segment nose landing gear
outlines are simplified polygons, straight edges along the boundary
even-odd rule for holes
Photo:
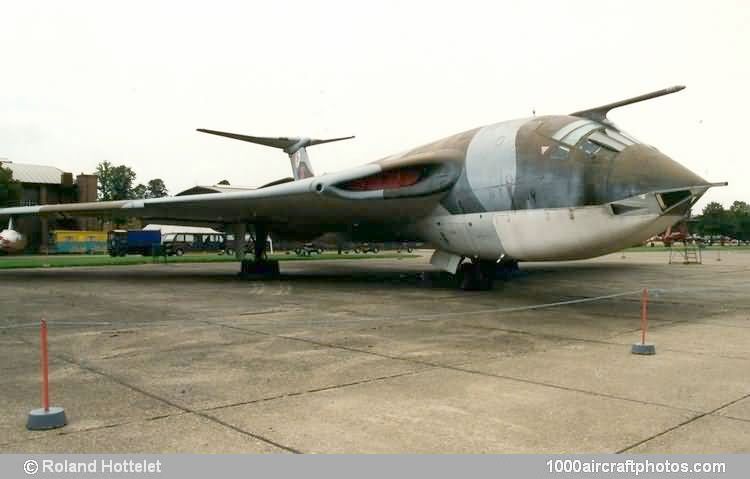
[[[519,271],[518,261],[503,261],[499,262],[488,260],[476,260],[464,261],[459,267],[457,274],[460,288],[464,290],[476,291],[489,290],[493,289],[495,279],[508,280]]]
[[[459,268],[458,275],[459,282],[461,289],[474,291],[487,290],[491,290],[494,284],[496,263],[494,261],[480,260],[473,260],[462,263]]]

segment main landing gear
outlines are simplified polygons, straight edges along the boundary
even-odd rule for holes
[[[268,230],[265,225],[256,224],[255,227],[254,255],[253,259],[241,259],[241,269],[239,276],[243,279],[264,279],[275,278],[280,275],[279,262],[276,260],[268,260],[267,255],[267,244]],[[244,245],[238,250],[244,253]],[[242,236],[244,240],[244,232]]]
[[[509,279],[519,271],[518,261],[502,261],[500,262],[484,260],[470,260],[462,263],[459,267],[457,274],[458,281],[461,289],[474,291],[489,290],[493,289],[495,279]]]

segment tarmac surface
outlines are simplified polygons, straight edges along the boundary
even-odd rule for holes
[[[0,271],[0,452],[417,453],[526,453],[599,452],[688,453],[750,452],[750,253],[725,249],[717,262],[717,252],[705,252],[703,265],[667,265],[667,252],[616,254],[589,261],[522,265],[523,272],[488,292],[464,292],[443,283],[418,280],[418,272],[429,270],[427,258],[282,262],[282,280],[245,282],[236,277],[237,264],[185,264]],[[52,404],[65,407],[70,424],[56,431],[31,432],[24,429],[28,411],[39,406],[38,322],[43,317],[49,321]],[[632,356],[629,346],[640,339],[640,289],[650,287],[648,340],[656,343],[656,356]]]

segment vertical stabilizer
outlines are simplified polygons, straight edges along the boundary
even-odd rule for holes
[[[305,147],[301,147],[295,152],[289,155],[294,178],[296,180],[307,178],[315,176]]]

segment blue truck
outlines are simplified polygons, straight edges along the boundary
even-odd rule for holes
[[[150,256],[160,249],[161,245],[161,230],[113,230],[108,233],[108,240],[107,242],[109,255],[113,257],[120,256],[124,256],[128,254],[140,254],[146,256]]]

